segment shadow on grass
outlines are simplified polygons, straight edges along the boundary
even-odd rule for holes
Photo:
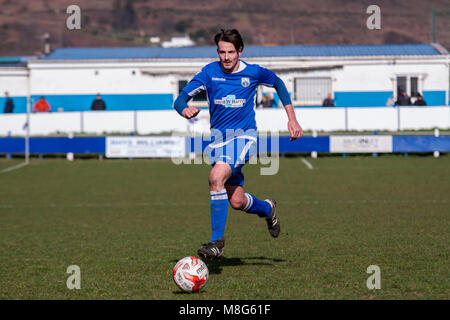
[[[273,265],[273,263],[277,263],[287,261],[282,259],[259,256],[259,257],[230,258],[222,257],[222,260],[204,260],[209,270],[209,274],[222,274],[222,267],[237,266],[256,266]],[[206,291],[203,289],[198,292],[190,293],[192,292],[186,292],[179,290],[174,291],[171,293],[178,295],[183,295],[200,294]],[[175,263],[179,260],[171,260],[171,262]]]
[[[209,270],[209,274],[218,274],[222,273],[222,268],[232,266],[256,266],[273,265],[273,263],[277,263],[287,261],[283,259],[274,258],[270,258],[262,256],[257,257],[245,257],[241,258],[237,257],[228,258],[223,256],[220,260],[204,260]],[[175,263],[179,260],[173,260],[171,262]]]
[[[197,295],[204,292],[204,291],[202,288],[200,291],[196,292],[188,292],[182,291],[179,289],[171,292],[176,295],[187,295],[185,296],[192,295]]]

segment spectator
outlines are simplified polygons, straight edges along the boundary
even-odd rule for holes
[[[269,93],[269,94],[264,93],[263,96],[262,100],[262,104],[263,108],[268,108],[277,107],[277,105],[274,99],[272,94]]]
[[[271,107],[274,108],[278,108],[279,104],[278,106],[278,100],[275,100],[274,96],[272,96],[274,95],[270,93],[269,96],[269,98],[271,102]]]
[[[14,105],[14,104],[13,100],[9,97],[9,93],[7,92],[5,92],[5,98],[4,113],[13,113]]]
[[[415,106],[427,106],[427,104],[423,98],[423,96],[419,93],[417,93],[417,99],[414,103]]]
[[[411,99],[410,98],[405,90],[401,90],[401,94],[400,95],[395,103],[396,106],[405,106],[412,105]]]
[[[386,104],[387,107],[391,107],[394,106],[395,103],[394,98],[393,96],[390,96],[387,101]]]
[[[327,98],[323,100],[323,102],[322,106],[325,107],[333,107],[335,106],[334,101],[332,98],[332,96],[330,92],[327,96]]]
[[[106,109],[106,105],[105,103],[101,98],[101,97],[100,93],[98,93],[95,100],[93,101],[91,106],[91,110],[104,110]]]
[[[270,106],[270,102],[268,98],[266,93],[263,93],[263,98],[262,96],[261,104],[263,108],[269,108]]]
[[[32,112],[47,112],[45,111],[51,112],[51,108],[49,103],[47,101],[44,96],[41,96],[39,100],[35,103],[32,109]]]

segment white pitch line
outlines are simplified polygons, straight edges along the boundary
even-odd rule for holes
[[[310,170],[314,169],[314,168],[311,163],[304,158],[302,158],[302,162],[309,168],[307,169],[311,169]]]
[[[25,162],[21,162],[23,163],[20,163],[16,165],[0,170],[0,174],[8,172],[13,170],[18,169],[27,165],[29,164]]]

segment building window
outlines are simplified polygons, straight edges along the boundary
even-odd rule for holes
[[[411,97],[417,97],[418,92],[418,77],[411,77],[410,80],[410,88]]]
[[[397,79],[397,97],[400,97],[402,92],[402,91],[407,90],[407,77],[403,76],[398,76]]]
[[[409,96],[412,97],[417,97],[417,94],[420,93],[419,82],[419,76],[414,75],[400,75],[396,77],[396,98],[400,96],[402,91],[406,91]]]
[[[206,92],[207,91],[203,90],[193,98],[192,101],[203,102],[203,101],[207,101],[207,97]],[[183,88],[187,85],[189,81],[187,80],[179,80],[178,83],[178,94],[180,94]]]
[[[297,103],[305,105],[321,105],[323,100],[328,97],[326,96],[332,92],[332,81],[331,77],[304,77],[302,78],[295,78],[294,93],[295,99]]]

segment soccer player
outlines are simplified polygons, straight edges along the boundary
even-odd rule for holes
[[[272,199],[260,200],[253,195],[244,191],[244,177],[241,171],[242,167],[256,151],[257,138],[255,117],[254,113],[256,89],[259,84],[275,88],[287,113],[288,119],[287,125],[292,141],[302,136],[303,132],[296,118],[289,94],[282,80],[271,71],[255,64],[248,64],[240,59],[244,46],[241,36],[236,29],[222,31],[214,37],[216,45],[219,61],[211,63],[202,68],[186,86],[175,101],[174,106],[178,113],[187,119],[191,119],[199,114],[200,110],[194,106],[188,106],[188,101],[202,90],[206,91],[209,103],[211,134],[211,142],[208,147],[212,168],[209,175],[211,220],[212,233],[210,242],[198,250],[198,255],[205,259],[211,259],[221,258],[225,244],[224,234],[229,202],[232,208],[254,214],[266,220],[269,232],[272,237],[278,237],[280,230],[280,222],[277,217],[276,210],[276,201]]]

